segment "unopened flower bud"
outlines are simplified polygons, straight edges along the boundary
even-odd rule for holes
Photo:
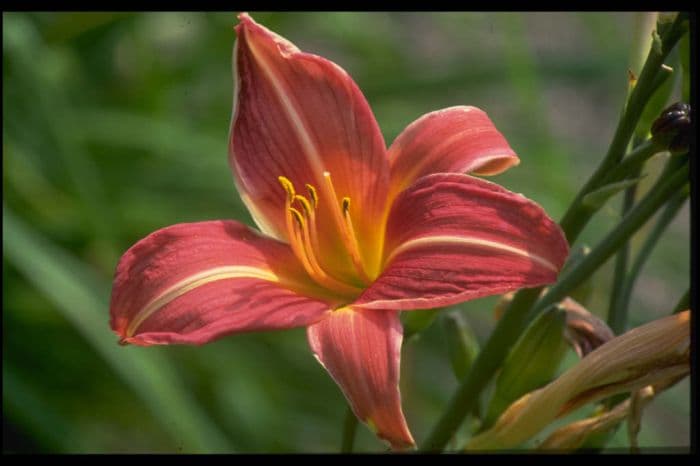
[[[653,123],[651,128],[651,132],[653,140],[662,146],[667,147],[670,152],[676,154],[688,152],[691,124],[690,105],[682,102],[678,102],[665,109]]]

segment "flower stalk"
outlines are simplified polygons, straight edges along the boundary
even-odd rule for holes
[[[687,14],[679,13],[671,25],[659,33],[649,51],[644,66],[630,95],[615,132],[613,139],[605,156],[596,170],[583,187],[570,206],[559,224],[565,232],[570,243],[573,243],[587,223],[593,213],[581,212],[581,201],[585,195],[600,186],[600,181],[604,179],[607,173],[621,161],[646,104],[659,84],[655,77],[662,70],[663,62],[673,48],[687,30]]]
[[[559,281],[549,290],[535,306],[534,312],[537,312],[562,299],[599,267],[605,263],[609,257],[655,214],[657,210],[688,183],[688,166],[686,160],[684,164],[671,175],[662,177],[649,192],[622,220],[592,251],[578,266],[563,274]]]
[[[636,256],[620,287],[620,293],[618,299],[610,310],[611,312],[608,322],[615,333],[620,333],[624,331],[624,326],[626,321],[631,294],[635,283],[643,266],[653,250],[661,236],[673,219],[683,206],[689,195],[688,191],[684,189],[673,194],[672,198],[668,202],[665,208],[654,225],[653,229],[649,233]]]
[[[587,194],[602,185],[611,170],[626,163],[625,170],[633,168],[659,151],[653,142],[641,144],[637,153],[633,153],[621,163],[627,145],[639,121],[644,107],[658,85],[656,76],[662,69],[663,61],[687,30],[688,19],[686,13],[679,13],[670,25],[658,23],[656,27],[663,30],[655,38],[637,82],[620,117],[613,139],[605,157],[574,199],[560,222],[569,243],[573,244],[595,212],[583,206],[582,201]],[[442,415],[428,435],[422,446],[421,451],[438,451],[442,450],[473,406],[480,393],[506,357],[508,348],[514,343],[534,315],[528,315],[543,288],[539,287],[520,290],[516,295],[484,346],[467,376],[463,379]],[[647,196],[647,205],[642,213],[638,208],[635,217],[627,216],[627,223],[623,228],[624,220],[615,231],[620,235],[641,217],[645,220],[661,205],[670,192],[680,187],[687,179],[687,172],[674,178],[674,185],[663,189],[653,189]],[[569,289],[572,283],[580,283],[583,273],[569,273],[567,282],[558,290]],[[628,173],[618,169],[614,176],[624,177]],[[590,264],[605,262],[596,257]],[[547,306],[539,305],[534,311],[540,311]],[[608,256],[615,250],[607,252]],[[561,294],[559,300],[566,296]]]
[[[351,453],[353,449],[355,436],[357,428],[358,422],[357,418],[349,406],[346,411],[345,418],[343,424],[342,438],[341,449],[341,453]]]

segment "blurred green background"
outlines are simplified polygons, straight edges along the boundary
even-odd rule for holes
[[[107,325],[110,282],[118,258],[131,244],[158,228],[181,222],[234,218],[252,224],[234,188],[226,157],[232,95],[231,57],[236,16],[230,13],[3,13],[3,443],[5,452],[338,452],[346,406],[340,391],[310,354],[303,329],[229,337],[202,347],[121,347]],[[485,109],[519,155],[523,163],[493,180],[538,202],[556,220],[606,151],[625,97],[628,67],[635,72],[643,13],[251,13],[254,18],[307,50],[324,56],[345,67],[366,94],[388,143],[409,123],[426,112],[461,103]],[[401,380],[404,410],[416,440],[421,443],[457,385],[449,364],[439,321],[403,347]],[[686,205],[662,238],[636,285],[631,306],[631,326],[667,314],[689,285],[689,213]],[[658,397],[646,411],[640,435],[640,446],[689,446],[690,388],[687,380]],[[458,306],[482,341],[493,327],[494,296]],[[619,199],[615,199],[592,221],[579,242],[594,245],[619,219]],[[607,311],[613,261],[595,275],[588,308],[603,317]],[[358,428],[357,451],[384,451],[385,447],[364,427]],[[609,445],[627,445],[623,427]]]

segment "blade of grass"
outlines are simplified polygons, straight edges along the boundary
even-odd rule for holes
[[[23,381],[12,367],[3,360],[3,417],[6,417],[32,435],[32,440],[38,443],[37,446],[45,448],[44,452],[52,452],[71,453],[67,449],[67,445],[78,451],[83,451],[85,447],[82,443],[80,437],[76,437],[71,430],[71,422],[60,415],[39,396],[34,388]]]
[[[44,138],[54,145],[52,154],[61,160],[62,165],[79,197],[85,220],[90,226],[95,236],[107,240],[104,244],[108,247],[104,252],[107,262],[117,260],[114,220],[111,205],[107,200],[99,171],[88,155],[85,149],[74,137],[76,128],[72,120],[72,105],[64,88],[51,79],[50,73],[55,70],[55,66],[47,66],[45,62],[57,62],[64,58],[57,52],[47,47],[35,25],[26,17],[14,16],[12,21],[3,21],[3,53],[13,72],[12,78],[22,80],[25,93],[31,97],[31,108],[34,116],[39,116],[40,128],[33,128],[35,137]],[[23,116],[14,112],[9,114],[21,124]]]
[[[184,451],[197,452],[230,452],[229,442],[219,428],[211,422],[205,412],[182,386],[168,360],[163,354],[154,351],[144,352],[136,348],[125,348],[117,346],[115,335],[109,330],[107,310],[108,285],[84,278],[91,274],[73,257],[49,243],[3,206],[3,251],[5,258],[25,276],[38,290],[52,301],[61,313],[84,337],[104,359],[107,364],[132,388],[175,441],[183,445]]]

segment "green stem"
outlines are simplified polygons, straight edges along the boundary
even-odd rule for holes
[[[669,176],[663,176],[650,191],[622,220],[578,265],[567,272],[560,279],[536,304],[533,313],[541,310],[561,300],[573,289],[586,279],[599,267],[636,231],[672,196],[680,190],[688,181],[688,164],[686,163]]]
[[[528,312],[541,292],[542,287],[520,290],[497,325],[488,341],[480,352],[467,376],[463,379],[442,415],[433,428],[422,446],[420,451],[439,451],[443,449],[466,415],[473,407],[480,393],[506,357],[508,350],[522,332],[528,321]],[[661,47],[651,49],[626,109],[622,113],[613,141],[603,161],[580,191],[565,214],[560,224],[570,244],[574,242],[594,212],[583,208],[581,202],[584,196],[597,187],[607,174],[620,160],[624,154],[624,150],[641,116],[641,111],[650,97],[655,83],[654,78],[661,68],[663,60],[685,32],[686,15],[679,14],[673,24],[661,37]],[[687,179],[687,173],[681,182]]]
[[[684,294],[678,302],[674,308],[675,309],[671,312],[674,314],[688,309],[690,308],[689,287]]]
[[[666,149],[660,146],[651,139],[642,143],[630,152],[620,163],[605,174],[599,183],[598,187],[611,183],[623,180],[633,174],[638,174],[643,164],[654,155]]]
[[[527,311],[535,302],[542,288],[531,288],[523,290],[516,294],[510,308],[515,312],[506,312],[499,321],[491,336],[477,356],[471,369],[461,383],[438,422],[419,450],[429,452],[442,450],[461,423],[463,419],[473,408],[478,399],[478,395],[483,389],[505,358],[512,344],[517,338],[526,324]]]
[[[560,223],[561,228],[566,232],[569,243],[573,243],[594,212],[581,211],[581,201],[585,195],[601,186],[600,183],[609,171],[618,164],[623,157],[626,148],[647,103],[657,85],[656,76],[659,72],[665,58],[678,41],[685,31],[684,23],[688,19],[680,13],[671,27],[665,31],[661,39],[661,47],[651,47],[642,71],[622,113],[612,141],[607,153],[601,163],[569,207]]]
[[[630,298],[637,278],[644,264],[650,255],[662,234],[684,204],[688,196],[688,192],[681,191],[674,194],[652,229],[646,238],[637,255],[634,262],[629,271],[622,287],[622,292],[617,311],[617,320],[613,323],[610,319],[608,322],[611,328],[616,334],[622,334],[625,330],[625,324]]]
[[[498,323],[487,343],[477,357],[471,370],[461,383],[438,422],[422,446],[421,451],[439,451],[444,447],[467,413],[473,408],[478,396],[502,362],[514,342],[531,319],[541,310],[565,297],[569,291],[577,286],[606,261],[629,236],[639,229],[671,195],[687,183],[688,169],[687,164],[671,176],[661,180],[654,186],[644,199],[637,204],[611,233],[606,236],[597,247],[576,266],[568,271],[554,287],[535,304],[533,311],[529,311],[539,295],[541,288],[530,288],[517,293],[511,305]]]
[[[625,325],[627,314],[627,305],[628,297],[624,291],[624,287],[626,279],[628,262],[630,250],[630,244],[628,240],[619,250],[616,255],[613,282],[608,311],[608,324],[615,334],[619,334],[621,330]],[[626,189],[622,207],[622,215],[625,216],[633,206],[637,190],[637,184]],[[641,165],[631,174],[635,177],[639,176],[641,169]]]
[[[358,423],[357,418],[350,407],[348,407],[347,410],[343,426],[342,440],[341,449],[341,453],[351,453],[353,449],[354,440],[357,428]]]

